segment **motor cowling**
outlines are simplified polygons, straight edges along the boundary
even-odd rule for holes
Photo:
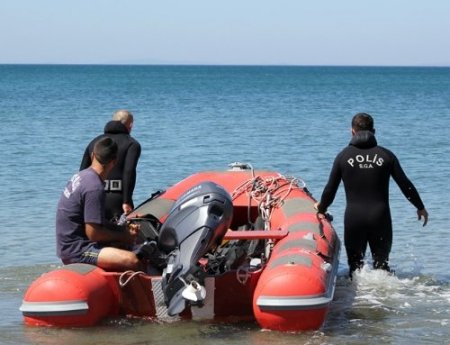
[[[168,255],[167,266],[163,273],[162,286],[169,315],[177,315],[186,308],[186,298],[192,303],[201,304],[205,294],[202,289],[203,277],[198,262],[201,257],[220,244],[231,223],[233,212],[233,206],[230,194],[220,186],[212,182],[204,182],[193,187],[182,195],[174,205],[160,230],[158,242],[159,249]]]

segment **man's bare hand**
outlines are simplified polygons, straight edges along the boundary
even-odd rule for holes
[[[427,224],[428,220],[428,213],[425,208],[421,210],[417,210],[418,220],[422,220],[420,219],[423,218],[423,226],[425,226]]]

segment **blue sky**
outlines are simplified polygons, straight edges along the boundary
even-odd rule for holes
[[[315,65],[450,66],[450,0],[358,0],[177,0],[75,0],[0,0],[0,63],[27,63],[174,64]]]

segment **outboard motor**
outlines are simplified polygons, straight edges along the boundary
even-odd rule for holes
[[[199,259],[216,246],[220,244],[231,223],[233,210],[232,200],[228,192],[218,185],[212,182],[205,182],[195,186],[181,196],[174,205],[167,218],[160,230],[158,242],[159,249],[168,254],[167,266],[164,270],[162,276],[162,287],[169,315],[173,316],[183,311],[186,307],[187,302],[201,306],[206,294],[203,285],[204,274],[198,263]]]

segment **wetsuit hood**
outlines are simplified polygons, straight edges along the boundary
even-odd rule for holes
[[[121,133],[125,134],[129,134],[127,127],[119,121],[110,121],[105,125],[104,132],[106,134],[117,134]]]
[[[377,142],[375,137],[373,133],[370,131],[366,130],[362,130],[355,133],[352,138],[349,145],[354,146],[360,148],[369,148],[377,146]]]

